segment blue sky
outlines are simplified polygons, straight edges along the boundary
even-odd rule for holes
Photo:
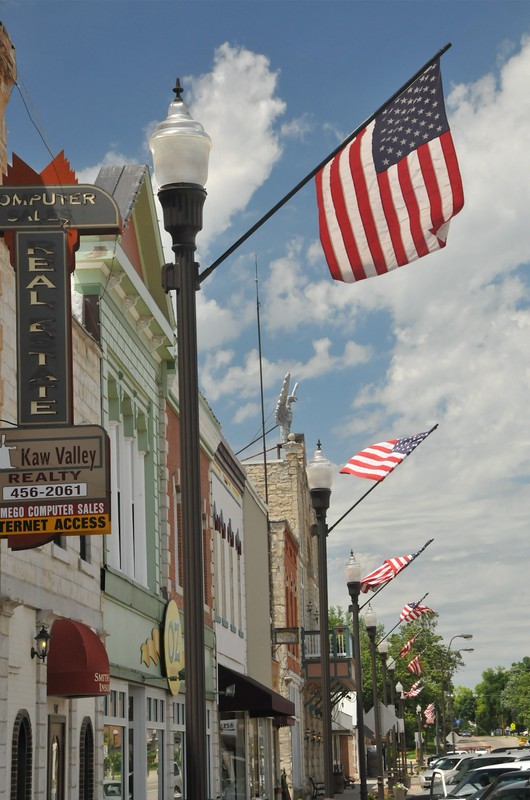
[[[38,171],[62,148],[81,181],[92,181],[102,163],[151,163],[146,141],[154,125],[165,117],[177,75],[186,89],[184,98],[214,140],[198,256],[205,269],[448,41],[453,45],[441,61],[447,108],[463,177],[466,205],[452,223],[446,249],[388,275],[349,286],[331,281],[318,241],[315,194],[312,182],[205,281],[198,297],[201,386],[235,452],[261,432],[256,320],[256,262],[258,266],[266,417],[270,426],[284,375],[299,383],[292,430],[305,433],[309,452],[321,438],[325,454],[338,466],[329,516],[331,525],[372,483],[337,473],[351,455],[371,443],[440,426],[402,466],[333,531],[328,540],[330,603],[348,607],[343,570],[352,547],[368,573],[386,558],[413,552],[434,536],[430,548],[373,602],[388,630],[396,624],[403,605],[429,593],[426,602],[440,614],[438,630],[448,642],[456,633],[474,633],[474,648],[456,681],[473,687],[487,666],[505,665],[528,654],[528,538],[530,457],[528,428],[530,296],[529,266],[530,3],[514,0],[272,1],[56,0],[0,2],[0,18],[15,44],[19,76],[8,107],[8,147]],[[276,431],[267,440],[271,448],[279,439]]]

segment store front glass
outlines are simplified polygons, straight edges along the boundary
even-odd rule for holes
[[[236,713],[223,714],[220,723],[221,759],[221,795],[223,800],[245,800],[247,796],[247,782],[245,752],[245,722],[244,715]]]
[[[270,731],[270,722],[263,718],[250,718],[249,723],[249,733],[248,737],[249,745],[249,772],[250,798],[269,798],[273,797],[272,788],[272,765]]]
[[[124,778],[123,761],[123,735],[124,729],[122,726],[105,724],[104,729],[104,778],[103,791],[104,797],[122,797],[122,790]]]

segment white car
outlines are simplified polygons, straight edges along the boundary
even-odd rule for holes
[[[530,762],[521,761],[513,762],[513,761],[482,766],[468,771],[456,785],[447,784],[443,773],[435,773],[430,792],[431,800],[440,800],[444,798],[448,800],[462,800],[467,799],[471,800],[475,796],[479,797],[482,792],[497,778],[502,774],[520,771],[526,773],[530,767]]]
[[[460,764],[463,760],[470,757],[470,754],[455,753],[442,756],[430,764],[429,768],[420,774],[420,785],[423,789],[427,789],[430,787],[435,768],[444,772],[449,771],[453,772]]]

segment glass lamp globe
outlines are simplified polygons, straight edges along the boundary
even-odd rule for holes
[[[180,96],[182,89],[178,80],[175,89],[176,97],[169,106],[167,118],[159,123],[149,140],[149,146],[152,154],[155,177],[160,187],[175,184],[192,184],[204,187],[207,181],[209,156],[211,145],[211,139],[200,123],[192,119],[189,109]]]

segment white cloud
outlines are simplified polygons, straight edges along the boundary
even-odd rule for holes
[[[200,236],[200,246],[207,249],[212,237],[226,229],[235,213],[245,208],[256,189],[266,180],[282,153],[279,135],[275,126],[285,110],[285,102],[276,96],[278,73],[272,70],[268,59],[247,49],[225,43],[216,49],[213,71],[198,78],[185,78],[185,85],[191,84],[191,97],[186,99],[195,118],[200,120],[214,142],[211,153],[208,186],[208,213],[204,229]]]
[[[95,165],[84,168],[75,172],[79,183],[86,183],[93,184],[100,170],[104,166],[121,166],[125,164],[135,163],[128,157],[121,153],[112,150],[107,152],[101,162]]]

